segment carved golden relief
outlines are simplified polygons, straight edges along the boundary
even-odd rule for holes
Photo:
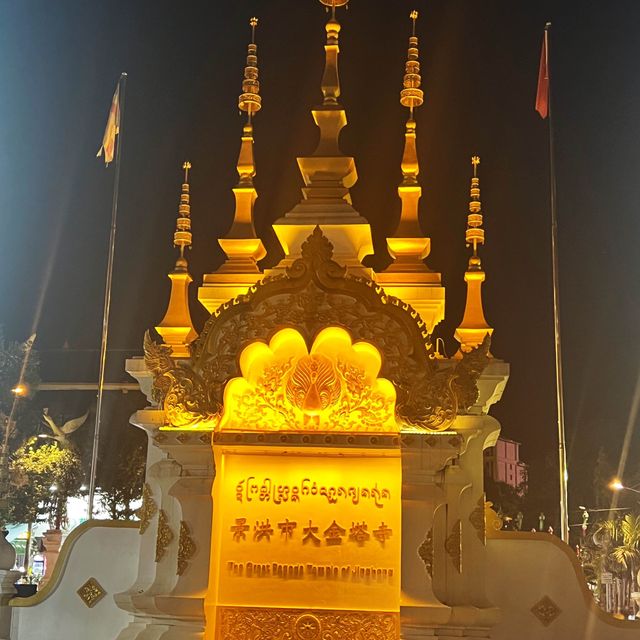
[[[221,607],[216,640],[364,640],[397,640],[399,636],[399,617],[397,613],[388,612],[367,612],[320,610],[304,610],[269,608]]]
[[[383,356],[382,377],[391,381],[397,393],[396,414],[404,428],[420,430],[445,430],[459,412],[467,410],[477,399],[476,381],[488,361],[489,335],[479,348],[467,354],[453,367],[439,367],[424,323],[410,306],[391,296],[370,279],[348,276],[346,269],[332,260],[333,248],[318,226],[302,247],[302,256],[287,269],[286,274],[264,279],[243,295],[221,306],[208,320],[201,335],[192,345],[192,357],[189,365],[172,360],[167,345],[158,345],[145,335],[145,362],[154,375],[154,400],[163,407],[167,424],[174,427],[216,428],[222,414],[224,389],[228,382],[239,375],[238,354],[253,340],[267,341],[282,327],[296,327],[309,345],[322,329],[332,325],[346,329],[355,341],[366,341],[375,346]]]
[[[160,509],[159,513],[158,526],[156,545],[155,562],[159,562],[163,557],[169,544],[173,541],[174,535],[168,523],[168,519],[164,510]]]
[[[136,511],[136,515],[140,520],[139,534],[141,535],[145,533],[152,519],[157,511],[157,506],[152,496],[152,492],[149,484],[145,483],[143,488],[142,501],[141,507]]]
[[[462,525],[461,520],[458,519],[453,525],[450,535],[445,539],[445,550],[450,557],[456,570],[460,573],[462,572]]]
[[[94,607],[107,593],[97,580],[91,576],[77,591],[77,594],[88,608]]]
[[[388,432],[397,432],[399,427],[395,417],[395,391],[390,381],[377,377],[381,364],[381,357],[376,348],[364,342],[352,344],[349,334],[340,327],[329,327],[322,330],[316,337],[309,353],[303,336],[294,329],[288,328],[278,331],[266,346],[263,342],[254,342],[244,349],[240,357],[242,377],[232,379],[226,387],[224,397],[224,412],[219,426],[219,430],[300,430]]]
[[[295,365],[288,378],[286,386],[286,396],[290,403],[310,415],[317,414],[335,404],[339,399],[341,392],[341,386],[335,366],[329,358],[320,354],[313,354],[302,357]]]
[[[536,618],[540,621],[542,625],[546,627],[550,625],[562,612],[556,603],[549,597],[546,595],[531,608],[531,611]]]
[[[192,558],[195,553],[196,549],[195,543],[191,537],[189,528],[185,521],[181,521],[180,526],[177,561],[177,575],[182,576],[188,567],[188,561]]]
[[[424,540],[418,549],[418,554],[425,566],[426,571],[431,578],[433,577],[433,564],[434,560],[433,537],[433,527],[427,533]]]
[[[479,539],[483,545],[486,545],[486,534],[485,511],[485,497],[484,492],[479,498],[476,506],[469,516],[469,521],[476,531]]]

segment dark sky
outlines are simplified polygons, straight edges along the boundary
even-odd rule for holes
[[[492,352],[512,364],[512,375],[501,403],[494,408],[505,435],[521,441],[524,460],[534,462],[556,447],[546,125],[533,110],[543,25],[553,21],[553,77],[556,114],[562,319],[571,488],[575,504],[589,501],[592,463],[601,444],[617,461],[639,372],[638,207],[640,84],[637,55],[640,4],[636,1],[596,2],[534,2],[451,0],[378,2],[353,0],[348,12],[341,11],[341,80],[349,124],[342,134],[342,150],[356,157],[360,180],[352,191],[355,206],[374,226],[378,266],[386,263],[384,238],[393,230],[399,211],[397,189],[405,112],[399,103],[411,9],[418,8],[425,105],[417,111],[422,186],[421,219],[434,247],[427,263],[442,273],[447,289],[447,321],[437,330],[453,353],[452,333],[462,314],[467,253],[464,244],[471,154],[479,154],[487,243],[482,253],[486,270],[485,311],[495,331]],[[258,43],[264,109],[256,117],[257,188],[256,227],[277,261],[271,223],[297,203],[301,183],[294,156],[312,152],[317,135],[308,110],[320,97],[325,15],[317,0],[206,2],[101,2],[27,0],[0,3],[0,216],[0,320],[9,338],[25,339],[36,322],[46,378],[96,379],[113,171],[95,160],[117,76],[124,69],[129,75],[124,126],[122,180],[113,305],[110,379],[123,379],[122,357],[140,350],[143,332],[162,318],[168,295],[167,273],[175,258],[171,243],[184,159],[191,160],[194,245],[189,261],[196,284],[222,261],[216,238],[227,230],[233,213],[232,188],[242,122],[236,107],[249,34],[248,17],[259,16]],[[200,327],[205,319],[192,287],[194,317]],[[636,469],[638,437],[633,439],[629,467]]]

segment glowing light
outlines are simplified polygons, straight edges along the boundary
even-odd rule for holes
[[[615,478],[609,483],[609,488],[614,491],[619,491],[624,489],[625,488],[621,481],[617,478]]]
[[[28,390],[27,386],[21,383],[18,383],[11,391],[15,396],[19,397],[23,397],[27,395],[28,394]]]
[[[352,342],[348,332],[338,327],[328,327],[320,332],[309,351],[302,335],[294,329],[289,328],[278,331],[267,345],[262,342],[254,342],[244,349],[239,359],[242,377],[231,380],[224,392],[224,414],[220,424],[220,430],[258,430],[279,431],[321,430],[363,432],[397,432],[399,428],[395,419],[395,389],[389,380],[377,377],[381,366],[381,355],[374,346],[366,342]]]

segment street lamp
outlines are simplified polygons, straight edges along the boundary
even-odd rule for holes
[[[614,478],[608,485],[611,490],[617,492],[624,490],[631,491],[640,494],[640,490],[638,490],[637,486],[633,487],[625,486],[619,478]]]

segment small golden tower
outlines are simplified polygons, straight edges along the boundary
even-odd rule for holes
[[[192,163],[186,161],[182,166],[185,172],[182,187],[174,237],[174,246],[179,248],[179,254],[173,271],[167,275],[171,281],[171,290],[169,303],[164,318],[156,328],[165,343],[171,347],[172,351],[171,355],[175,358],[186,358],[190,357],[189,344],[198,336],[191,321],[188,298],[188,289],[192,279],[188,271],[188,265],[185,255],[185,249],[191,246],[192,240],[190,210],[190,189],[188,179],[188,174]]]
[[[421,316],[430,330],[444,318],[444,289],[441,285],[441,275],[433,272],[423,263],[430,251],[430,238],[424,236],[418,217],[418,206],[422,191],[418,181],[419,167],[416,144],[417,134],[414,110],[424,103],[424,93],[421,86],[418,40],[416,33],[416,21],[419,13],[415,10],[410,13],[412,28],[400,100],[401,104],[410,110],[405,129],[405,143],[401,166],[403,178],[398,190],[401,206],[400,220],[393,236],[386,239],[388,250],[394,260],[384,272],[376,274],[376,280],[391,294],[411,304]]]
[[[312,109],[312,115],[320,133],[318,145],[315,151],[309,156],[298,157],[297,161],[304,183],[301,200],[296,206],[272,225],[285,253],[285,258],[274,271],[281,271],[300,255],[300,247],[318,224],[333,245],[335,260],[351,269],[361,273],[369,273],[361,264],[361,259],[374,252],[369,222],[354,209],[351,202],[350,189],[358,179],[354,158],[343,154],[339,145],[339,134],[347,122],[346,112],[339,100],[341,92],[338,67],[340,23],[336,20],[336,8],[346,6],[349,0],[319,0],[331,13],[326,26],[325,65],[321,83],[323,99],[322,104]]]
[[[248,49],[241,94],[238,101],[238,108],[247,114],[247,122],[244,126],[237,166],[239,181],[233,189],[236,204],[232,226],[226,236],[217,240],[228,258],[214,274],[204,274],[203,285],[199,290],[199,299],[211,314],[223,303],[244,292],[262,278],[262,274],[256,263],[267,254],[263,244],[256,234],[254,224],[254,205],[258,195],[252,181],[256,173],[253,151],[253,117],[261,108],[262,104],[259,90],[257,48],[255,41],[255,29],[259,20],[252,16],[250,23],[252,37]]]
[[[473,175],[471,181],[469,211],[467,227],[465,238],[467,246],[471,246],[473,250],[464,279],[467,284],[467,293],[465,310],[462,322],[455,332],[455,337],[461,345],[456,357],[462,357],[462,352],[468,352],[478,347],[482,342],[487,334],[492,335],[493,329],[486,322],[483,309],[481,287],[485,277],[478,251],[478,247],[484,244],[485,238],[483,225],[483,217],[481,208],[479,178],[476,171],[481,159],[477,156],[473,156],[471,160],[473,168]]]

